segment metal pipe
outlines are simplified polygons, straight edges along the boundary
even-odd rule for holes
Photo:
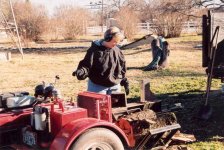
[[[103,4],[104,6],[104,1],[102,0],[102,15],[101,13],[102,17],[101,15],[102,21],[102,34],[103,32],[104,20],[103,16],[104,14],[104,8]]]
[[[24,58],[23,51],[21,43],[21,40],[19,35],[17,23],[15,17],[14,10],[13,9],[11,0],[9,0],[10,4],[10,6],[12,13],[15,25],[16,29],[17,36],[19,45],[19,50],[22,56],[22,60]]]

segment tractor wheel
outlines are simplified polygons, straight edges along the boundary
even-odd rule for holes
[[[108,129],[102,128],[94,128],[89,130],[80,136],[71,147],[71,150],[124,150],[123,144],[122,143],[118,136],[113,132]]]

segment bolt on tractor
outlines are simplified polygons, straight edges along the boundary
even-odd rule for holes
[[[0,149],[39,149],[62,150],[111,150],[134,149],[150,149],[161,146],[166,147],[171,141],[172,136],[179,130],[180,126],[177,122],[175,115],[169,112],[163,113],[159,112],[161,103],[160,101],[146,101],[142,99],[138,102],[132,103],[127,103],[126,95],[123,93],[114,93],[110,95],[99,94],[91,92],[82,92],[78,94],[77,102],[71,102],[63,101],[60,94],[59,90],[55,88],[54,84],[46,85],[45,83],[36,86],[34,96],[30,96],[28,92],[5,93],[0,95]],[[60,78],[57,75],[56,80]]]

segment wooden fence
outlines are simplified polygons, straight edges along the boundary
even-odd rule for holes
[[[184,22],[183,27],[183,28],[182,32],[185,33],[196,33],[200,32],[201,28],[201,24],[195,21],[190,21],[188,22]],[[146,22],[148,23],[139,23],[138,22],[137,27],[140,33],[148,33],[152,32],[156,29],[156,25],[152,23]]]
[[[201,24],[197,22],[193,21],[188,21],[190,22],[186,22],[183,24],[183,28],[182,32],[185,33],[196,33],[200,32],[201,28]],[[143,34],[148,34],[154,31],[155,31],[156,27],[156,25],[152,23],[146,22],[148,23],[138,23],[136,28],[138,29],[138,33]],[[108,26],[103,26],[103,31],[101,26],[94,26],[90,27],[86,27],[86,33],[87,35],[96,34],[101,34],[106,31],[107,27]]]

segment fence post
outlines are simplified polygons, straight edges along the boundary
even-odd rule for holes
[[[146,26],[147,24],[147,31],[149,35],[149,22],[147,22]]]
[[[7,52],[6,54],[7,56],[7,60],[10,61],[11,59],[11,52]]]

